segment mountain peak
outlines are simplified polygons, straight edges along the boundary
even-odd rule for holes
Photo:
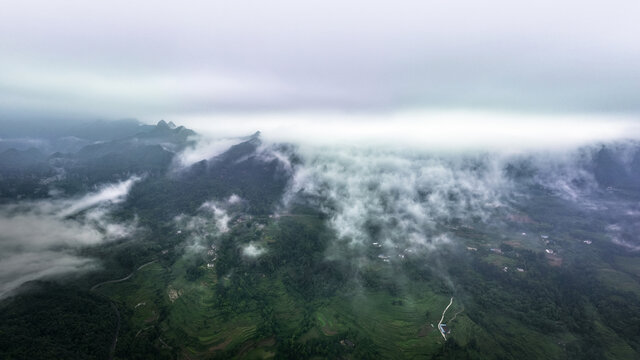
[[[244,141],[248,141],[255,140],[260,141],[261,133],[260,131],[256,131],[256,132],[248,136],[238,138]]]
[[[171,129],[171,126],[164,120],[160,120],[157,124],[156,126],[159,128],[167,129]]]

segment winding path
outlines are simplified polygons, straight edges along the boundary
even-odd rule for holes
[[[116,283],[128,280],[129,279],[134,275],[136,271],[140,270],[144,267],[158,261],[157,259],[146,263],[140,266],[135,270],[131,273],[125,277],[120,279],[110,280],[99,283],[95,285],[91,288],[91,291],[93,291],[99,287],[106,284],[112,283]]]
[[[109,355],[109,360],[113,359],[117,343],[121,322],[120,314],[115,304],[112,300],[111,303],[112,307],[116,313],[117,317],[117,325],[112,344],[110,348]],[[143,264],[136,269],[124,278],[112,280],[105,281],[97,284],[91,287],[90,291],[93,291],[99,287],[106,284],[112,283],[116,283],[128,280],[139,270],[140,270],[146,266],[158,261],[157,259]]]
[[[437,327],[446,342],[446,336],[440,327],[445,316],[445,314],[448,309],[452,304],[453,300],[453,297],[451,297],[450,301],[446,308],[444,310],[442,314],[442,316],[439,322]]]

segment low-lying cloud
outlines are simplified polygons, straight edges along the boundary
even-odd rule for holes
[[[244,256],[251,258],[256,258],[264,254],[267,251],[263,247],[258,244],[252,243],[250,243],[242,247],[242,252]]]
[[[187,236],[186,249],[188,254],[201,253],[208,247],[210,242],[221,235],[229,231],[229,223],[231,219],[230,211],[244,200],[237,195],[233,193],[230,197],[222,201],[207,201],[202,204],[195,215],[191,216],[184,214],[179,215],[175,219],[175,223],[180,232],[187,231]]]
[[[533,196],[532,188],[544,189],[546,193],[564,200],[566,205],[578,208],[606,221],[605,212],[620,214],[616,225],[607,229],[612,242],[632,250],[639,248],[630,235],[635,228],[631,223],[638,215],[629,204],[611,194],[612,188],[598,181],[594,174],[598,166],[610,166],[598,163],[598,153],[603,147],[599,142],[585,146],[563,149],[519,151],[512,153],[495,151],[473,152],[440,152],[408,146],[402,150],[371,146],[299,146],[300,163],[296,166],[291,186],[285,197],[285,204],[302,196],[311,201],[329,216],[329,225],[335,230],[336,238],[327,252],[328,258],[358,259],[359,265],[371,260],[389,262],[400,261],[406,257],[436,251],[456,242],[455,230],[462,226],[500,224],[506,215],[519,212],[518,208]],[[635,142],[608,143],[608,148],[614,149],[615,160],[628,166],[638,148]]]
[[[130,189],[140,178],[134,177],[118,183],[105,185],[96,191],[77,198],[61,198],[32,201],[24,201],[14,204],[0,206],[0,250],[0,297],[4,297],[27,281],[68,274],[95,268],[98,264],[93,260],[77,255],[76,250],[84,247],[124,238],[132,234],[136,228],[135,222],[121,223],[112,221],[109,216],[112,205],[124,201]]]
[[[498,213],[509,211],[511,202],[526,201],[526,185],[541,186],[562,199],[588,210],[599,210],[605,206],[594,195],[602,191],[593,173],[595,156],[603,143],[615,149],[617,156],[629,158],[634,145],[638,126],[631,117],[580,115],[544,115],[474,112],[406,112],[383,114],[277,114],[254,116],[231,115],[212,118],[191,118],[191,125],[206,136],[239,136],[261,130],[263,144],[258,152],[266,159],[278,159],[293,177],[284,200],[285,205],[300,195],[316,200],[316,205],[329,215],[329,224],[336,232],[340,246],[329,250],[328,256],[360,256],[372,248],[387,260],[411,253],[432,251],[456,241],[449,230],[465,222],[486,221]],[[293,147],[278,148],[277,143],[293,144]]]
[[[63,202],[62,205],[66,207],[59,215],[63,217],[75,214],[84,210],[94,207],[99,204],[106,205],[119,203],[125,200],[126,196],[133,185],[142,178],[135,176],[123,181],[113,184],[109,184],[102,187],[99,191],[88,194],[80,199]]]
[[[208,160],[222,153],[238,142],[238,138],[227,138],[197,137],[196,141],[193,146],[188,147],[174,157],[174,168],[181,169],[193,165],[193,164],[203,160]]]
[[[301,145],[340,147],[371,147],[393,149],[450,152],[462,152],[491,151],[505,153],[514,153],[527,151],[569,150],[599,142],[607,142],[623,139],[640,139],[640,126],[635,116],[580,114],[539,114],[508,112],[415,110],[407,111],[368,113],[352,113],[338,112],[312,113],[304,112],[245,114],[224,114],[180,117],[179,122],[183,123],[208,137],[217,138],[242,136],[260,130],[264,140],[269,143],[287,143]]]
[[[331,216],[329,222],[334,229],[339,240],[347,243],[349,249],[362,253],[368,248],[377,248],[382,260],[406,254],[433,250],[451,241],[442,226],[486,219],[496,207],[500,206],[510,184],[502,175],[499,159],[486,156],[436,156],[432,154],[370,149],[323,149],[301,151],[303,162],[297,169],[288,197],[294,197],[299,194],[309,195],[318,201],[317,205]],[[337,250],[328,256],[342,256]]]

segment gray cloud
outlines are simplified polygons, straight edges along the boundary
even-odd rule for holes
[[[441,152],[408,145],[401,149],[392,149],[375,146],[319,146],[299,144],[298,152],[301,162],[294,167],[294,178],[284,200],[285,206],[300,200],[301,196],[325,212],[336,235],[326,254],[329,259],[343,259],[364,267],[372,261],[393,263],[403,261],[406,257],[417,256],[426,259],[428,255],[458,244],[456,233],[460,227],[482,227],[501,226],[532,199],[541,187],[545,194],[564,201],[563,205],[609,224],[605,230],[612,242],[634,252],[639,246],[633,234],[637,232],[638,205],[613,194],[616,190],[599,183],[594,176],[602,143],[591,143],[588,145],[557,149],[520,151],[516,153],[495,151],[473,152],[455,151]],[[607,144],[615,160],[629,167],[637,153],[637,142],[616,142]]]
[[[118,183],[105,185],[97,192],[88,194],[81,198],[74,200],[63,202],[60,203],[65,208],[61,211],[60,216],[64,217],[75,214],[81,211],[94,207],[99,204],[114,204],[124,201],[133,184],[142,179],[136,175],[126,180]]]
[[[435,251],[453,242],[448,228],[488,219],[498,207],[504,206],[512,185],[503,175],[501,156],[440,155],[426,152],[381,150],[374,148],[304,148],[301,152],[304,163],[297,168],[291,188],[287,197],[294,200],[300,193],[318,200],[318,205],[331,216],[329,223],[336,232],[336,242],[327,255],[331,258],[335,257],[357,259],[360,253],[359,264],[365,264],[370,249],[379,254],[375,261],[396,262],[406,257]]]
[[[174,220],[180,232],[187,231],[186,254],[188,256],[197,253],[203,253],[210,243],[221,235],[229,231],[229,223],[231,219],[233,208],[243,201],[238,195],[233,194],[224,201],[206,201],[200,207],[197,214],[191,216],[183,214],[177,216]]]
[[[277,159],[293,178],[285,198],[283,211],[301,195],[329,214],[329,224],[338,235],[327,253],[328,257],[350,259],[363,266],[370,261],[401,261],[402,256],[424,255],[457,243],[454,228],[461,226],[475,226],[476,222],[497,225],[519,212],[517,204],[531,197],[530,185],[541,186],[567,203],[588,211],[603,211],[610,205],[602,200],[603,187],[594,178],[594,156],[603,144],[614,150],[622,163],[630,165],[638,141],[621,140],[636,137],[637,127],[632,118],[616,116],[543,115],[479,112],[400,112],[385,114],[290,114],[228,115],[219,117],[215,123],[194,117],[192,124],[203,133],[201,149],[194,161],[208,158],[220,152],[220,148],[208,144],[227,144],[209,138],[238,136],[260,129],[263,144],[256,152],[266,161]],[[509,164],[532,171],[515,180],[507,170]],[[371,258],[372,251],[384,258]],[[285,147],[276,145],[283,142],[290,145]]]
[[[238,143],[238,138],[217,138],[205,136],[196,136],[194,144],[186,148],[175,156],[173,166],[174,170],[180,170],[202,160],[208,160],[216,156],[221,154],[227,150],[233,145]]]
[[[547,0],[524,4],[503,0],[491,0],[480,3],[468,1],[368,1],[304,3],[287,0],[265,3],[245,1],[233,2],[136,2],[112,1],[107,4],[35,0],[13,4],[0,14],[0,48],[3,54],[0,82],[4,115],[24,112],[63,113],[68,115],[135,116],[148,120],[158,117],[216,113],[221,110],[362,109],[371,110],[425,107],[514,109],[540,111],[593,111],[638,112],[640,45],[637,40],[639,4],[632,0],[555,2]]]
[[[94,192],[78,198],[62,198],[22,202],[0,206],[0,280],[0,297],[6,296],[22,284],[31,280],[71,274],[96,268],[98,264],[94,260],[77,255],[76,250],[88,246],[92,246],[127,237],[135,231],[136,223],[115,223],[109,217],[109,212],[112,205],[123,200],[131,187],[139,178],[132,178],[116,184],[107,184]]]
[[[207,144],[225,144],[221,142],[203,140],[209,138],[237,137],[260,130],[265,141],[342,148],[346,146],[448,152],[494,151],[504,153],[565,149],[572,149],[597,142],[608,142],[628,138],[639,138],[640,127],[635,116],[580,114],[529,114],[518,112],[469,111],[432,111],[423,110],[378,113],[342,112],[309,112],[242,114],[219,114],[215,116],[195,116],[185,118],[185,123],[205,136],[196,149],[211,149],[214,155],[220,149]],[[201,156],[207,151],[193,152]],[[193,161],[201,160],[197,155]]]
[[[45,278],[55,277],[93,270],[97,267],[95,262],[90,259],[80,257],[64,251],[46,251],[11,253],[10,257],[0,259],[0,294],[0,298],[7,296],[21,285],[29,281]]]
[[[266,253],[266,249],[259,244],[251,243],[247,244],[242,247],[242,252],[244,256],[251,258],[256,258]]]

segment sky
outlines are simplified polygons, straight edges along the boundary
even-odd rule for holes
[[[285,0],[263,1],[95,1],[27,0],[10,2],[5,0],[0,13],[0,117],[79,118],[136,118],[146,122],[214,117],[219,114],[294,113],[317,114],[327,112],[378,114],[412,111],[489,111],[550,114],[587,114],[636,116],[640,111],[640,20],[640,2],[632,0],[515,2],[506,0],[470,1],[339,1],[331,0],[302,2]]]

